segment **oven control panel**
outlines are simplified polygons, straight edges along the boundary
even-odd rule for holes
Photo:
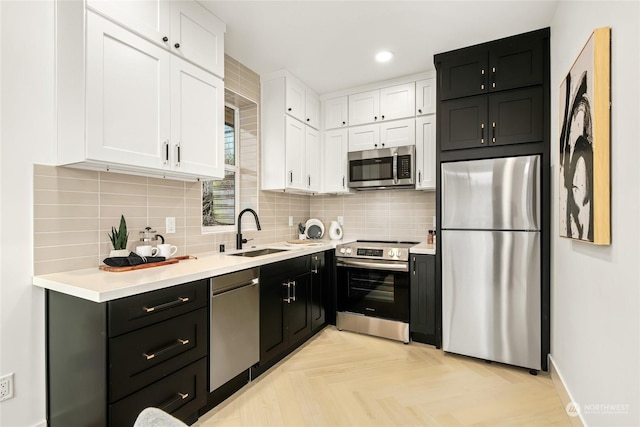
[[[338,245],[336,248],[336,256],[341,257],[371,259],[385,260],[408,261],[409,249],[414,244],[398,244],[396,245],[386,244],[375,246],[370,244],[364,245],[359,245],[357,242]]]

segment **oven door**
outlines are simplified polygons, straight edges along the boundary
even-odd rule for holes
[[[363,259],[337,258],[337,311],[350,312],[409,323],[409,281],[408,262],[383,261]]]

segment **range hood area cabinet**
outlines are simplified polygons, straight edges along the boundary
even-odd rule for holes
[[[217,179],[224,177],[224,60],[223,45],[225,25],[194,1],[145,3],[156,8],[158,20],[149,21],[147,12],[139,10],[137,2],[88,2],[86,9],[83,1],[58,1],[56,5],[58,134],[58,165],[186,180]]]
[[[319,99],[317,95],[289,73],[284,70],[261,78],[262,118],[262,190],[289,191],[304,193],[318,193],[321,189],[321,149],[320,134],[316,128],[319,123]]]

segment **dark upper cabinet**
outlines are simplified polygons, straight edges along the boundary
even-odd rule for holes
[[[541,34],[546,33],[548,38],[548,30],[541,30],[535,32],[499,40],[485,44],[461,49],[436,55],[434,58],[439,80],[438,93],[440,100],[446,100],[524,87],[543,83],[544,71],[544,54],[545,44]]]
[[[440,102],[440,150],[446,150],[465,149],[486,146],[526,143],[541,141],[543,136],[543,93],[541,85],[528,88],[494,93],[487,96],[482,95]]]

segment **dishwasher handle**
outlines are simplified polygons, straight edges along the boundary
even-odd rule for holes
[[[259,284],[259,278],[255,278],[247,282],[244,282],[232,284],[218,289],[212,290],[212,297],[219,296],[239,288],[247,286],[251,286]]]

